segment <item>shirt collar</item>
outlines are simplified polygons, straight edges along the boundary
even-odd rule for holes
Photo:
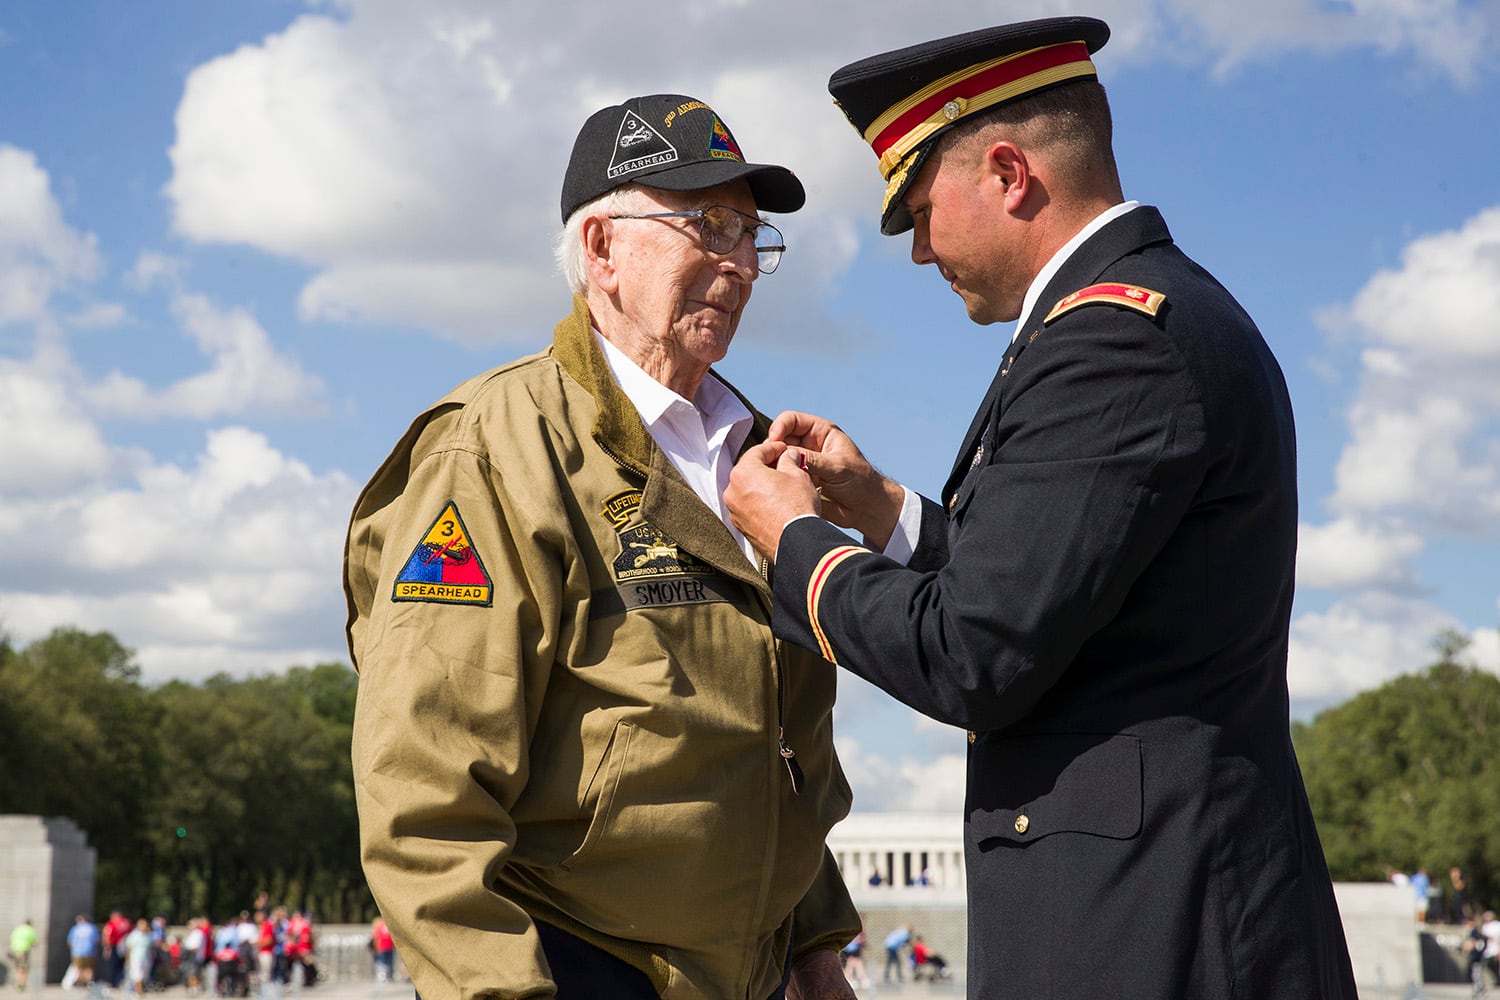
[[[1110,222],[1140,206],[1137,200],[1127,200],[1102,212],[1086,225],[1054,254],[1029,285],[1012,339],[1013,344],[1036,304],[1036,300],[1047,285],[1068,259],[1084,242]]]
[[[618,384],[635,407],[648,428],[658,423],[675,407],[687,407],[701,415],[708,436],[712,437],[714,429],[728,427],[751,419],[752,415],[736,395],[725,387],[711,370],[699,386],[696,403],[688,400],[650,376],[624,352],[595,329],[593,334]]]

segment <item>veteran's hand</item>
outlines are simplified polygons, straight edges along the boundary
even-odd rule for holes
[[[772,424],[768,436],[768,442],[783,442],[791,448],[805,450],[805,465],[820,496],[822,515],[837,525],[861,532],[867,543],[878,551],[886,546],[899,518],[905,494],[902,487],[876,470],[853,442],[838,426],[823,418],[795,411],[781,413]]]
[[[769,560],[774,561],[782,531],[791,520],[802,515],[820,513],[816,489],[807,471],[802,467],[805,453],[800,449],[792,449],[778,441],[768,441],[747,450],[733,469],[724,499],[733,521],[750,542]]]
[[[835,952],[824,949],[809,953],[794,964],[786,993],[787,1000],[856,1000],[856,995],[844,975]]]

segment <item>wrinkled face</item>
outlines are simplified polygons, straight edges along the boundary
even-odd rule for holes
[[[956,150],[939,150],[930,156],[902,198],[912,217],[912,260],[919,264],[934,263],[953,291],[963,298],[969,316],[975,323],[986,324],[1017,319],[1030,278],[1017,254],[1021,247],[1015,244],[1009,217],[1004,213],[1004,184],[981,156],[963,154]]]
[[[700,238],[700,220],[692,218],[618,219],[610,221],[610,241],[619,283],[617,295],[628,331],[620,331],[679,370],[706,369],[724,358],[758,274],[756,251],[748,232],[727,255],[707,252]],[[738,181],[705,190],[678,192],[650,189],[632,193],[617,214],[639,214],[692,210],[720,204],[755,217],[756,206],[747,183]]]

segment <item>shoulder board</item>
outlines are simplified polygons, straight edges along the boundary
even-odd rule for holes
[[[1043,321],[1044,325],[1077,307],[1095,304],[1108,304],[1130,308],[1154,318],[1166,298],[1163,293],[1137,286],[1118,283],[1102,283],[1089,286],[1074,292],[1058,301]]]

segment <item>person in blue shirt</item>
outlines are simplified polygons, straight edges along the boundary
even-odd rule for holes
[[[911,935],[909,926],[901,925],[887,935],[883,942],[886,950],[886,963],[882,979],[888,984],[891,980],[891,971],[894,966],[897,983],[904,980],[902,968],[901,949],[910,941]]]
[[[75,919],[75,925],[68,931],[67,940],[69,948],[74,981],[85,986],[92,985],[95,959],[98,951],[100,936],[98,928],[86,914],[79,914]]]

